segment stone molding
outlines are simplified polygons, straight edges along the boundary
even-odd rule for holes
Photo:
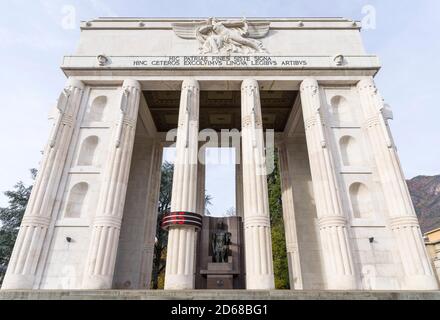
[[[110,227],[120,229],[121,227],[122,222],[120,218],[119,217],[107,216],[99,216],[95,218],[93,224],[94,227]]]
[[[47,228],[50,225],[51,219],[50,217],[36,216],[24,216],[22,222],[22,226],[38,226]]]
[[[270,218],[266,216],[262,216],[258,215],[259,216],[253,216],[245,217],[244,224],[245,228],[256,227],[270,227]]]
[[[347,225],[347,220],[345,217],[339,216],[326,216],[318,219],[318,223],[320,227],[320,228],[333,227],[333,226],[338,227],[346,227]]]
[[[409,227],[415,227],[419,228],[419,222],[416,216],[402,216],[400,217],[396,217],[390,218],[389,223],[390,221],[390,226],[393,230],[395,229]]]

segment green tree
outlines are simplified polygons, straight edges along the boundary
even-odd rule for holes
[[[156,235],[156,242],[155,246],[153,264],[152,281],[151,288],[156,289],[163,288],[163,280],[166,263],[166,249],[168,238],[168,233],[161,228],[161,222],[165,214],[169,213],[171,209],[171,204],[172,190],[174,167],[172,163],[166,162],[162,165],[161,182],[159,200],[158,215]]]
[[[274,162],[275,164],[273,172],[268,177],[268,184],[269,202],[271,222],[272,243],[273,249],[274,272],[276,289],[290,289],[286,246],[284,226],[281,193],[281,185],[279,169],[279,160],[277,154],[275,154]]]
[[[18,233],[21,222],[32,190],[32,186],[26,186],[23,182],[19,182],[15,185],[13,190],[3,193],[8,197],[9,206],[4,208],[0,208],[0,280],[0,284],[2,283],[12,252]],[[37,170],[33,169],[31,171],[32,178],[35,179]]]

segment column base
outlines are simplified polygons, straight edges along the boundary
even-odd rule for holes
[[[427,253],[420,229],[419,223],[417,217],[413,216],[402,216],[398,217],[390,218],[390,225],[398,245],[405,273],[403,277],[403,284],[402,286],[404,290],[438,290],[439,286],[433,269],[432,268],[430,259]]]
[[[404,283],[401,289],[404,290],[415,290],[420,291],[439,290],[439,286],[435,277],[436,276],[426,276],[421,275],[417,276],[409,276],[405,277],[404,282]]]
[[[165,285],[165,290],[193,290],[194,288],[194,276],[192,275],[168,275],[166,276]]]
[[[357,290],[359,287],[352,259],[351,249],[349,245],[350,241],[348,236],[347,227],[347,221],[345,217],[339,216],[326,216],[319,219],[319,223],[321,242],[321,246],[323,254],[326,273],[326,290]]]
[[[356,279],[354,276],[331,275],[328,275],[327,278],[327,284],[326,289],[329,290],[357,290],[358,287]]]
[[[303,288],[303,284],[301,271],[300,260],[298,256],[298,251],[297,247],[295,247],[295,251],[289,251],[289,247],[288,246],[287,256],[289,268],[289,280],[291,289],[298,290],[302,290]]]
[[[150,290],[152,272],[153,267],[154,253],[154,244],[150,244],[145,247],[143,254],[141,266],[141,279],[139,284],[139,288]]]
[[[168,238],[167,261],[165,276],[165,290],[190,290],[195,288],[195,268],[194,264],[195,260],[195,251],[196,243],[195,241],[196,231],[195,227],[189,226],[183,226],[181,227],[170,227]]]
[[[1,289],[4,290],[30,290],[34,289],[35,275],[21,275],[23,274],[17,275],[10,275],[6,274]]]
[[[274,275],[247,275],[246,280],[246,284],[247,290],[271,290],[275,289]]]
[[[113,283],[113,276],[88,276],[84,279],[83,284],[83,289],[86,290],[108,290],[112,289]]]

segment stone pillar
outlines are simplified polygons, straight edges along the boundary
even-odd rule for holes
[[[360,81],[357,86],[359,91],[362,111],[366,120],[365,127],[370,139],[373,153],[383,189],[390,217],[389,223],[395,238],[402,260],[405,278],[403,288],[409,290],[435,290],[439,288],[425,248],[418,221],[406,183],[404,176],[387,122],[388,118],[387,110],[372,78],[368,78]]]
[[[301,85],[301,96],[304,120],[314,193],[314,197],[317,211],[322,251],[326,273],[327,288],[335,290],[352,290],[357,289],[357,282],[347,229],[347,219],[343,212],[336,174],[336,170],[331,152],[328,148],[325,127],[321,113],[321,103],[319,87],[316,80],[310,78],[303,81]]]
[[[286,245],[289,269],[290,285],[291,289],[299,290],[303,290],[302,274],[301,269],[299,249],[298,245],[296,221],[295,218],[294,197],[288,161],[288,155],[287,146],[283,143],[278,146],[281,182],[283,215],[285,229]]]
[[[205,142],[200,142],[199,145],[198,166],[197,175],[197,210],[196,212],[203,216],[205,215],[206,211],[206,200],[205,202],[206,194],[206,147],[204,146]],[[203,277],[200,272],[204,257],[195,255],[194,256],[194,263],[196,267],[195,272],[196,272],[195,279],[195,288],[199,288],[201,283],[203,282]],[[200,252],[201,243],[200,242],[202,235],[200,230],[197,230],[195,237],[195,253]]]
[[[45,149],[41,165],[38,174],[18,235],[2,287],[4,289],[34,289],[38,264],[41,257],[46,237],[52,218],[54,204],[64,168],[68,151],[70,147],[72,136],[80,107],[84,89],[84,84],[80,81],[70,79],[60,96],[57,106],[58,112],[55,124],[52,130],[50,139]]]
[[[265,290],[274,289],[273,259],[272,255],[271,234],[269,211],[267,181],[263,132],[259,86],[258,82],[251,79],[246,79],[242,85],[242,130],[243,174],[243,192],[245,243],[246,271],[247,289],[260,289]]]
[[[158,220],[158,205],[161,182],[161,171],[163,155],[163,147],[161,143],[156,142],[153,144],[151,158],[152,156],[149,178],[147,205],[145,230],[144,247],[141,265],[141,283],[139,284],[139,288],[150,289],[155,246],[156,237]]]
[[[97,209],[93,224],[90,245],[85,267],[85,272],[83,282],[84,289],[111,289],[112,285],[122,219],[126,193],[128,182],[138,114],[141,90],[139,82],[132,80],[127,80],[123,83],[120,107],[120,115],[110,148],[100,192]]]
[[[236,173],[236,210],[237,216],[244,218],[243,207],[243,180],[242,182],[243,176],[242,165],[241,161],[240,156],[241,155],[237,154]]]
[[[190,79],[183,82],[182,91],[176,149],[176,158],[174,170],[173,187],[171,209],[172,212],[188,212],[195,213],[197,206],[197,185],[198,151],[199,115],[199,105],[200,89],[197,81]],[[183,290],[194,289],[195,259],[195,250],[196,228],[188,225],[171,226],[169,230],[165,285],[165,290]]]

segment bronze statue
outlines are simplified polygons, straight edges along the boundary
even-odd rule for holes
[[[212,234],[212,238],[211,243],[213,254],[213,262],[218,263],[227,263],[229,254],[229,246],[231,243],[231,238],[232,234],[223,230],[223,222],[220,226],[220,230]]]

